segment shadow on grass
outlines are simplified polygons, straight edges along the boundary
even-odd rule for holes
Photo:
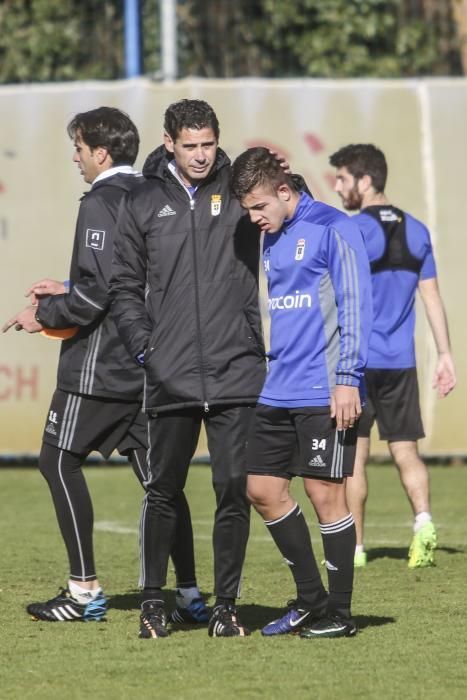
[[[399,548],[401,547],[380,547],[378,548],[370,548],[366,550],[368,562],[383,558],[400,559],[405,560],[408,556],[408,547]],[[442,546],[436,549],[437,552],[444,552],[450,554],[461,554],[466,550],[452,547]]]
[[[286,607],[281,608],[255,604],[242,605],[241,602],[238,607],[242,620],[252,632],[262,629],[269,622],[280,617],[284,614]],[[126,593],[114,595],[109,600],[109,606],[114,609],[123,610],[140,610],[141,594],[137,589]],[[384,617],[368,615],[355,616],[355,620],[360,630],[369,627],[377,627],[388,624],[392,624],[396,622],[395,617]],[[165,597],[169,612],[175,605],[175,590],[165,590]],[[193,625],[177,625],[172,631],[174,632],[189,629],[193,629]],[[209,595],[207,592],[202,592],[203,599],[207,599]]]
[[[241,601],[237,601],[237,607],[242,619],[252,631],[263,628],[266,623],[283,615],[286,607],[280,608],[254,604],[242,605]],[[113,595],[109,599],[109,607],[118,610],[139,610],[141,603],[141,592],[137,590],[133,590],[125,593]],[[169,611],[175,607],[175,590],[165,589],[164,594],[167,608]],[[210,597],[210,593],[202,590],[201,595],[206,600]]]
[[[377,548],[366,549],[367,557],[368,562],[379,559],[383,558],[400,559],[407,559],[408,552],[408,548],[406,547],[401,548],[397,547],[381,547]]]
[[[268,623],[284,615],[287,606],[281,608],[262,605],[252,604],[242,605],[240,601],[237,607],[241,615],[241,619],[252,632],[256,630],[261,629]]]
[[[135,589],[125,593],[113,595],[109,597],[109,606],[115,609],[122,610],[139,610],[141,605],[141,591]],[[175,606],[175,590],[168,589],[164,589],[164,599],[169,610]],[[202,590],[201,595],[205,601],[210,597],[210,593]]]
[[[109,596],[109,607],[120,610],[135,610],[140,608],[141,602],[141,591],[136,590],[125,593],[119,594],[113,596]]]
[[[396,618],[392,617],[388,617],[368,615],[358,615],[353,617],[357,625],[360,630],[370,627],[377,627],[382,626],[388,624],[392,624],[396,623]]]
[[[243,619],[252,632],[253,631],[260,629],[273,620],[282,616],[287,608],[280,608],[263,606],[259,605],[246,605],[244,606],[238,606]],[[359,628],[362,629],[369,627],[377,627],[389,624],[394,624],[397,620],[393,617],[384,617],[368,615],[361,615],[354,618]]]
[[[450,554],[461,554],[466,552],[465,548],[458,548],[443,546],[438,546],[436,549],[437,552],[444,552]]]

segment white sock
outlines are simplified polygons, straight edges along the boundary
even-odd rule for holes
[[[194,587],[184,588],[180,587],[176,589],[176,602],[179,607],[188,607],[194,598],[202,598],[198,587]]]
[[[82,604],[88,603],[91,599],[95,598],[99,594],[103,592],[101,587],[92,590],[86,589],[82,587],[76,582],[72,580],[68,580],[68,586],[69,590],[73,598],[78,602]]]
[[[415,517],[413,528],[414,533],[416,533],[428,522],[432,521],[432,517],[430,513],[423,511],[425,512],[418,513]]]
[[[362,544],[360,545],[356,545],[355,550],[355,554],[359,554],[364,552],[364,545]]]

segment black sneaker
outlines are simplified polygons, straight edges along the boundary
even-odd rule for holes
[[[236,609],[234,605],[219,605],[214,608],[209,624],[208,631],[209,636],[214,637],[225,637],[246,636],[250,635],[250,631],[240,623]]]
[[[167,622],[165,610],[162,604],[150,601],[143,603],[140,618],[140,627],[139,638],[153,638],[168,637]]]
[[[350,618],[343,618],[336,615],[328,615],[317,621],[308,627],[304,627],[300,632],[300,637],[308,639],[324,637],[324,638],[351,637],[357,635],[358,629],[354,621]]]
[[[27,612],[31,615],[34,620],[38,620],[51,622],[96,621],[104,621],[107,608],[107,601],[102,591],[95,597],[90,596],[88,603],[81,604],[73,598],[68,589],[61,588],[58,596],[44,603],[32,603],[27,606]]]

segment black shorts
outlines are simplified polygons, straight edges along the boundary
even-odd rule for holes
[[[344,431],[337,431],[335,420],[331,419],[329,407],[282,408],[258,404],[255,410],[249,434],[247,450],[247,470],[249,474],[268,475],[291,479],[294,475],[308,478],[337,479],[352,475],[355,456],[357,433],[357,425]]]
[[[365,376],[367,399],[359,422],[358,437],[369,437],[373,423],[376,420],[381,440],[392,441],[415,441],[425,436],[420,410],[418,382],[416,368],[398,370],[384,369],[366,369]]]
[[[126,402],[113,399],[98,398],[65,392],[57,388],[52,398],[43,435],[43,442],[67,451],[87,455],[93,451],[99,451],[105,459],[116,449],[123,455],[134,449],[147,448],[147,417],[141,412],[141,402]]]

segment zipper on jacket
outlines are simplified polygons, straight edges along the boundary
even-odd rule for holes
[[[198,355],[200,366],[200,377],[203,400],[205,414],[209,412],[209,405],[206,399],[206,389],[204,373],[204,360],[201,339],[200,305],[199,294],[198,268],[197,261],[195,231],[195,224],[194,215],[195,203],[194,199],[190,196],[191,228],[191,232],[193,252],[194,273],[195,289],[196,321],[198,337]]]

